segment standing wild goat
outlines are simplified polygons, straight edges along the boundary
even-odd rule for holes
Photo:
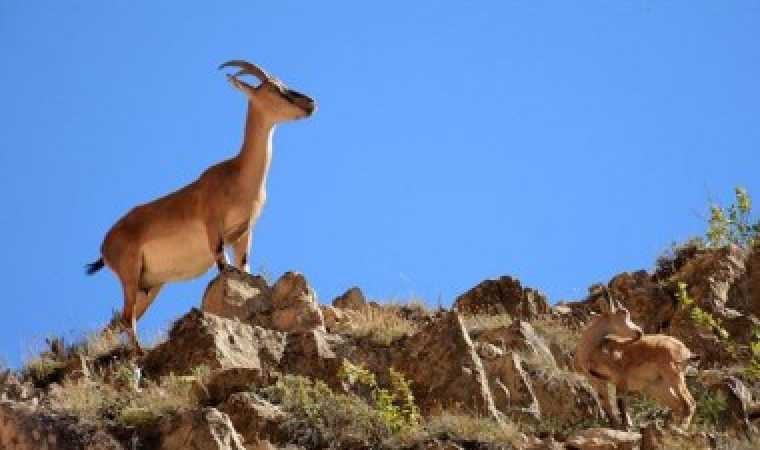
[[[632,391],[644,393],[672,410],[674,417],[679,417],[681,426],[688,426],[695,409],[695,403],[685,383],[684,371],[688,362],[694,358],[689,349],[679,340],[670,336],[658,334],[647,335],[631,321],[629,311],[610,298],[609,310],[593,318],[582,334],[576,349],[574,360],[576,369],[587,376],[598,394],[609,417],[616,423],[629,428],[630,422],[622,396],[615,399],[618,394]],[[608,383],[615,385],[615,395],[610,397]],[[615,402],[619,413],[615,413]]]
[[[108,232],[101,247],[101,259],[87,266],[87,274],[93,274],[106,265],[116,273],[123,287],[124,304],[121,319],[137,352],[141,351],[136,332],[136,321],[141,317],[165,283],[194,278],[204,274],[215,262],[221,272],[228,264],[224,249],[227,244],[234,250],[234,266],[248,271],[251,230],[260,213],[266,198],[266,179],[272,154],[272,135],[276,124],[310,116],[315,111],[315,102],[310,97],[286,88],[284,84],[255,65],[244,61],[234,60],[222,64],[219,68],[236,67],[241,70],[227,77],[230,83],[245,94],[248,100],[247,116],[242,146],[238,155],[208,168],[198,179],[177,191],[146,204],[135,207],[119,220]],[[251,75],[259,79],[260,84],[255,87],[239,79],[240,75]]]

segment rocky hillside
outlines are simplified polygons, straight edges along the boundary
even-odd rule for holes
[[[380,304],[366,299],[359,288],[353,288],[327,306],[320,304],[303,274],[287,273],[271,285],[264,278],[230,270],[211,282],[203,297],[201,310],[195,308],[176,321],[166,339],[141,356],[131,354],[115,333],[106,331],[74,345],[51,339],[49,349],[17,372],[7,371],[0,379],[0,449],[128,449],[241,450],[287,448],[396,449],[741,449],[760,448],[757,429],[760,405],[760,246],[749,252],[732,245],[710,249],[695,244],[678,248],[658,261],[654,270],[618,274],[605,285],[592,285],[585,300],[551,306],[544,295],[508,276],[484,281],[456,299],[452,310],[430,310],[420,304]],[[668,410],[637,393],[625,395],[635,423],[629,431],[613,429],[588,381],[572,369],[572,356],[580,331],[592,315],[603,310],[607,290],[631,311],[632,317],[647,333],[667,333],[680,339],[701,358],[688,372],[688,386],[698,405],[690,428],[682,431],[670,425]]]

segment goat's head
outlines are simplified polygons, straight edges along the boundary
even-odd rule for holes
[[[253,106],[275,123],[290,121],[310,116],[316,110],[316,104],[313,99],[301,93],[287,88],[283,82],[272,76],[259,67],[249,62],[238,60],[231,60],[220,65],[219,69],[230,67],[241,68],[234,75],[227,75],[231,84],[245,94]],[[252,75],[260,81],[259,85],[255,87],[238,78],[242,75]]]
[[[631,320],[631,316],[629,310],[616,300],[608,295],[608,309],[599,316],[599,319],[605,328],[605,332],[603,339],[623,344],[634,342],[640,339],[643,335],[642,329]]]

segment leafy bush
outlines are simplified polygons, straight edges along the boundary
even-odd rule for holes
[[[760,234],[760,219],[752,224],[751,217],[752,200],[745,188],[735,187],[735,202],[725,208],[713,203],[710,207],[710,216],[708,220],[708,229],[706,234],[708,245],[712,247],[722,247],[730,244],[734,244],[746,248],[750,247]]]
[[[259,392],[274,403],[280,404],[283,409],[290,413],[283,425],[284,430],[294,443],[311,448],[317,448],[340,445],[350,448],[353,443],[356,448],[363,445],[376,446],[391,435],[391,431],[382,415],[356,395],[335,393],[323,381],[313,381],[302,376],[285,375],[274,384],[263,389]]]
[[[419,410],[415,403],[409,382],[398,372],[391,368],[389,370],[389,376],[391,384],[391,390],[378,387],[375,375],[363,367],[355,365],[345,359],[338,375],[339,379],[350,386],[358,383],[369,389],[369,396],[376,410],[381,416],[392,433],[403,431],[416,427],[420,420]]]
[[[720,320],[716,318],[710,313],[698,306],[690,296],[688,292],[688,286],[685,282],[680,282],[676,285],[678,289],[676,293],[680,305],[688,310],[690,319],[698,325],[713,332],[723,340],[727,340],[729,337],[727,330],[723,327]]]
[[[724,428],[728,413],[728,401],[725,395],[722,391],[712,391],[700,383],[693,383],[689,388],[694,394],[696,405],[696,409],[693,421],[693,424],[698,426],[701,429],[715,430]]]
[[[392,369],[389,373],[390,387],[386,389],[378,386],[375,375],[364,368],[345,361],[338,376],[347,387],[366,388],[367,398],[352,392],[340,393],[332,391],[323,381],[310,379],[300,376],[287,375],[282,377],[273,385],[261,389],[260,394],[290,413],[283,426],[287,434],[292,437],[294,443],[311,448],[325,446],[351,448],[366,446],[378,447],[387,439],[396,434],[413,431],[419,424],[420,415],[409,385],[402,375]]]
[[[753,329],[752,338],[750,345],[750,357],[746,368],[745,369],[745,375],[752,380],[760,381],[760,327],[756,326]]]

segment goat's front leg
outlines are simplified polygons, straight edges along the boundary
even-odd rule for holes
[[[620,395],[621,393],[616,392],[617,398],[617,404],[618,410],[622,423],[622,425],[626,431],[630,431],[632,427],[631,419],[626,409],[625,401],[624,397]]]
[[[252,233],[250,229],[249,229],[233,244],[234,258],[234,263],[237,268],[250,274],[250,262],[249,258],[250,254],[250,249],[252,238]]]
[[[220,272],[224,272],[229,267],[229,263],[226,255],[224,251],[224,242],[223,233],[221,227],[207,227],[207,237],[210,250],[215,260],[217,267]]]
[[[599,399],[603,409],[612,425],[618,427],[620,423],[620,418],[617,413],[615,402],[615,396],[610,394],[610,384],[605,380],[596,377],[590,376],[589,380],[593,388],[599,396]]]

